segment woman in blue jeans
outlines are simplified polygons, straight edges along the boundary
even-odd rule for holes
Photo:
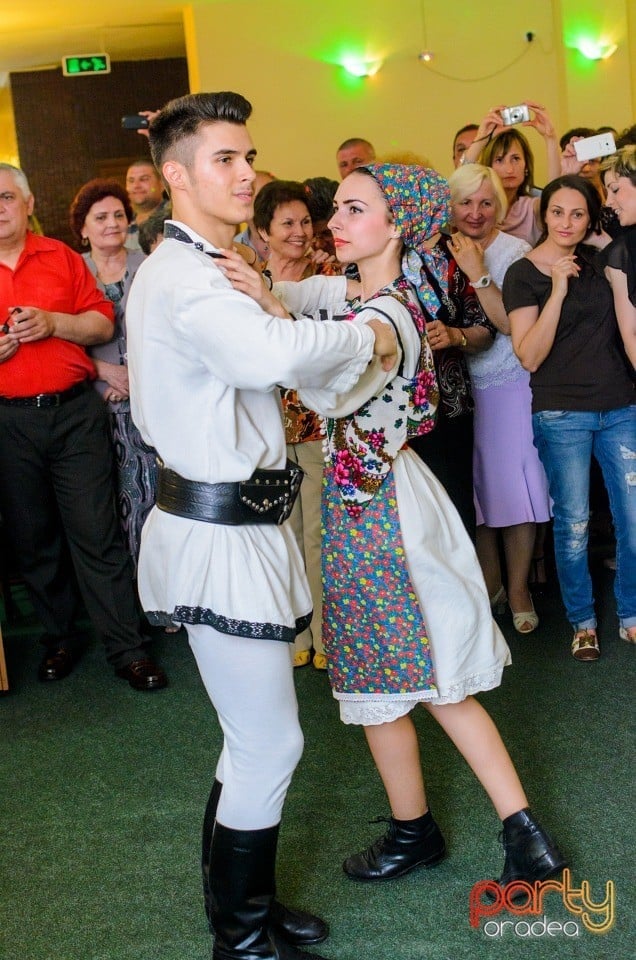
[[[543,191],[540,208],[545,233],[537,246],[508,270],[503,287],[504,302],[510,317],[513,346],[523,366],[531,372],[534,440],[549,480],[550,493],[554,503],[554,539],[557,570],[564,605],[573,628],[572,653],[577,660],[592,661],[600,656],[588,555],[589,481],[592,454],[599,462],[608,493],[617,540],[617,564],[615,592],[621,637],[636,644],[636,398],[632,369],[623,347],[632,335],[624,319],[617,320],[611,289],[595,250],[584,242],[598,226],[601,202],[594,188],[579,176],[565,175],[551,182]]]

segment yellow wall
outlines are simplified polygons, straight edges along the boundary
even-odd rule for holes
[[[12,101],[9,85],[7,85],[0,88],[0,161],[18,165],[18,150],[16,137]]]
[[[259,154],[257,163],[283,177],[336,176],[335,147],[348,136],[364,136],[373,142],[379,154],[407,150],[423,155],[444,174],[451,171],[450,146],[455,130],[467,122],[476,122],[492,106],[533,99],[549,108],[559,133],[574,125],[610,124],[620,129],[632,123],[636,92],[628,54],[636,39],[627,35],[630,0],[539,0],[532,3],[511,3],[507,0],[455,0],[449,5],[427,0],[324,0],[320,2],[277,0],[264,4],[259,0],[196,0],[187,8],[186,31],[192,90],[234,89],[244,94],[255,106],[251,129]],[[612,60],[590,63],[564,46],[563,38],[583,13],[592,30],[613,28],[620,46]],[[376,76],[360,79],[349,78],[339,64],[347,51],[384,60]],[[537,157],[538,182],[545,173],[541,138],[532,131],[528,133]],[[418,53],[427,46],[436,54],[430,66],[418,61]],[[536,35],[530,45],[524,38],[528,30]]]
[[[235,89],[249,98],[255,109],[250,127],[259,152],[258,164],[284,177],[337,176],[334,157],[336,145],[349,136],[364,136],[374,143],[379,155],[408,150],[424,157],[446,175],[451,171],[450,147],[454,131],[467,122],[477,122],[489,107],[533,99],[549,107],[559,133],[572,126],[609,124],[621,129],[636,120],[636,0],[534,0],[533,4],[500,0],[455,0],[448,4],[427,0],[275,0],[195,0],[184,8],[184,27],[191,90]],[[17,148],[9,88],[0,87],[0,159],[17,162]],[[608,61],[590,62],[569,45],[581,34],[616,41],[618,51]],[[340,66],[347,53],[384,61],[375,77],[353,78]],[[537,182],[545,180],[545,166],[541,139],[531,129],[528,134],[536,154]],[[424,47],[436,54],[428,66],[417,59]],[[529,30],[536,36],[530,45],[524,38]]]

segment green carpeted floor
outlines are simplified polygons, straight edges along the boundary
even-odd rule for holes
[[[507,617],[502,622],[514,656],[501,688],[481,698],[498,722],[520,771],[536,814],[553,832],[573,863],[573,887],[587,880],[592,901],[602,901],[607,880],[614,884],[614,925],[605,935],[588,932],[581,916],[566,908],[558,892],[546,895],[540,918],[514,916],[505,911],[474,928],[468,923],[471,885],[497,874],[501,865],[497,817],[461,758],[424,711],[416,712],[431,806],[447,838],[449,856],[437,869],[417,871],[402,880],[374,886],[351,883],[340,870],[341,859],[373,839],[380,828],[367,821],[388,811],[360,729],[342,726],[325,675],[308,667],[295,672],[307,747],[288,796],[279,854],[280,897],[320,911],[331,921],[332,937],[320,948],[330,960],[467,960],[474,958],[577,958],[625,960],[634,956],[633,684],[636,649],[618,639],[611,588],[612,574],[598,567],[602,660],[589,664],[577,664],[568,653],[568,629],[558,599],[552,595],[537,604],[543,623],[532,637],[519,639]],[[199,828],[219,746],[219,731],[183,637],[162,638],[154,645],[171,677],[167,691],[139,694],[112,674],[99,647],[93,642],[73,674],[62,682],[45,686],[34,679],[41,652],[33,636],[33,623],[23,599],[21,620],[4,634],[12,690],[0,699],[1,761],[0,808],[0,960],[209,960],[210,946],[200,899],[198,864]],[[565,928],[533,926],[543,916]]]

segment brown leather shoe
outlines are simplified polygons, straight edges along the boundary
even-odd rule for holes
[[[72,672],[75,662],[72,654],[67,648],[60,648],[56,649],[48,649],[38,668],[38,679],[43,682],[61,680],[67,676]]]
[[[139,658],[115,671],[117,676],[127,680],[134,690],[147,691],[165,688],[169,682],[163,669],[159,667],[149,658]]]

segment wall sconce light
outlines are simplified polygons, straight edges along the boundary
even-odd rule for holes
[[[343,60],[342,65],[346,72],[355,77],[367,77],[375,75],[381,68],[383,64],[381,60],[365,60],[358,58],[350,57]]]
[[[617,44],[607,43],[603,41],[597,41],[589,39],[583,39],[578,42],[577,47],[580,52],[586,59],[593,60],[605,60],[612,56],[618,48]]]
[[[428,63],[432,61],[434,57],[433,51],[429,50],[422,50],[418,55],[418,59],[422,62]]]

